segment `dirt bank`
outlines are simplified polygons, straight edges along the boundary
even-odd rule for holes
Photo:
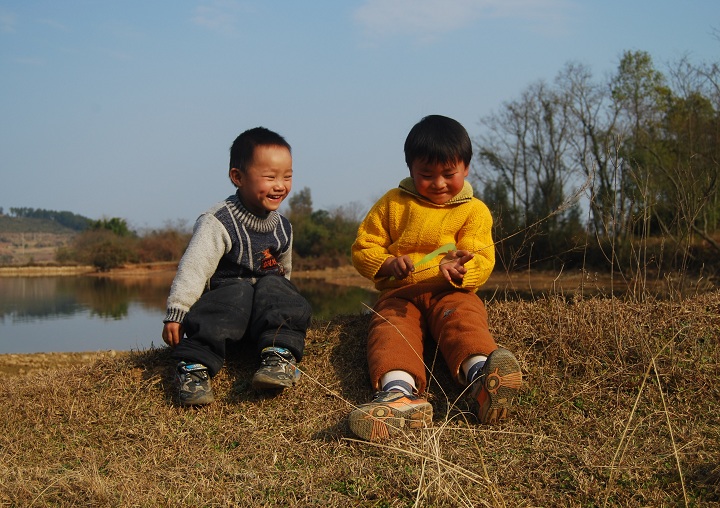
[[[132,265],[128,265],[105,272],[98,272],[96,268],[92,266],[69,266],[47,265],[25,266],[0,266],[0,277],[34,277],[91,275],[111,277],[143,276],[170,271],[175,271],[177,267],[177,263],[148,263]]]
[[[120,352],[112,350],[94,352],[48,353],[18,354],[0,354],[0,373],[14,375],[22,375],[41,370],[60,369],[70,366],[85,364],[90,364],[100,359],[107,358],[117,358],[128,354],[128,352]]]

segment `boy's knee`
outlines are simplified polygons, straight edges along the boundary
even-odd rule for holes
[[[277,276],[273,275],[260,278],[255,285],[255,290],[258,295],[266,297],[273,297],[288,298],[292,299],[297,298],[303,298],[294,284],[289,280],[282,276]]]
[[[302,320],[306,317],[309,320],[312,310],[308,301],[302,296],[294,285],[289,280],[284,277],[278,276],[266,276],[257,281],[255,288],[256,293],[255,300],[255,304],[268,309],[283,308],[297,318]]]

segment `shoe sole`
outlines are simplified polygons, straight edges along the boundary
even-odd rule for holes
[[[287,388],[295,386],[299,382],[299,377],[295,379],[280,379],[261,373],[257,373],[253,376],[252,383],[253,390],[275,390]]]
[[[488,364],[484,367],[487,373],[482,386],[476,398],[479,405],[478,417],[482,424],[495,424],[507,418],[509,408],[517,395],[522,383],[522,374],[520,366],[513,354],[507,350],[500,348],[491,354],[488,359]]]
[[[197,406],[206,405],[214,402],[214,394],[208,394],[206,393],[201,396],[184,398],[181,396],[179,396],[179,402],[181,406]]]
[[[431,403],[408,405],[402,408],[374,403],[359,407],[350,414],[349,419],[350,430],[356,435],[364,440],[373,441],[383,440],[402,433],[407,429],[417,429],[431,426],[433,410]]]

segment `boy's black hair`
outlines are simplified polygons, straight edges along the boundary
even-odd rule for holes
[[[469,167],[472,156],[472,143],[466,130],[460,123],[451,118],[439,115],[430,115],[423,118],[410,130],[404,145],[405,159],[407,166],[411,168],[412,163],[417,160],[433,164],[455,163],[461,161]]]
[[[288,142],[280,135],[264,127],[257,127],[245,131],[238,136],[233,143],[230,150],[230,158],[229,169],[236,168],[242,172],[245,173],[253,160],[255,148],[259,146],[275,146],[286,147],[291,153],[291,148]]]

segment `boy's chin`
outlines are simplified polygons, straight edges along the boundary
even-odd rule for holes
[[[283,201],[281,199],[280,201],[274,202],[266,202],[262,203],[261,207],[265,212],[266,214],[272,212],[272,211],[276,211],[280,208]]]
[[[445,196],[440,197],[438,196],[425,196],[426,198],[434,204],[438,205],[442,205],[444,204],[452,198]]]
[[[279,207],[269,207],[264,204],[257,204],[254,206],[249,206],[245,203],[245,208],[253,214],[255,215],[262,216],[266,215],[277,209]]]
[[[274,201],[266,203],[263,204],[263,208],[265,208],[268,212],[278,210],[282,204],[283,200],[277,200],[279,201]]]

